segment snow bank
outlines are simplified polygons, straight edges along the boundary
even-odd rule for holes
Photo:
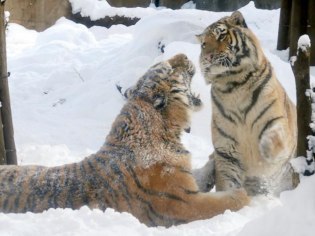
[[[90,17],[91,20],[97,20],[105,17],[106,16],[112,17],[117,15],[122,16],[133,18],[141,18],[148,15],[152,14],[157,10],[153,8],[139,8],[141,7],[133,8],[120,8],[112,7],[106,2],[108,1],[86,0],[69,0],[70,4],[71,2],[72,10],[73,14],[80,13],[82,17]]]
[[[7,34],[8,69],[11,73],[10,87],[15,133],[19,163],[52,166],[81,160],[86,156],[95,151],[102,145],[114,119],[125,102],[114,86],[119,82],[124,88],[134,84],[150,65],[181,52],[187,54],[197,67],[197,72],[192,85],[193,89],[199,93],[204,103],[203,110],[192,116],[192,133],[183,135],[183,143],[192,153],[192,163],[195,168],[203,165],[212,151],[210,128],[211,113],[209,91],[200,73],[198,62],[200,47],[195,39],[194,35],[202,32],[204,28],[214,21],[231,13],[221,13],[193,10],[165,10],[143,9],[148,12],[136,25],[130,27],[114,26],[109,29],[98,27],[89,28],[62,18],[52,27],[41,33],[28,30],[16,24],[10,24]],[[315,190],[314,177],[303,179],[298,189],[283,194],[280,199],[265,197],[255,197],[250,205],[237,212],[228,211],[216,217],[166,229],[162,227],[149,228],[140,223],[132,215],[125,213],[121,214],[109,209],[104,212],[83,207],[79,210],[52,209],[40,214],[0,214],[0,235],[128,235],[197,235],[202,236],[263,235],[273,235],[280,232],[286,235],[313,235],[312,224],[315,218],[314,199]],[[276,52],[275,48],[278,29],[279,10],[269,11],[256,9],[252,3],[241,9],[249,26],[257,35],[280,80],[291,98],[295,101],[295,91],[294,78],[287,60],[288,52]],[[72,0],[75,10],[87,13],[91,11],[96,19],[107,6],[105,1],[94,1],[87,5],[85,1]],[[139,9],[129,9],[130,14],[139,15]]]
[[[280,199],[283,204],[267,212],[262,216],[252,221],[246,225],[239,235],[242,236],[277,236],[281,235],[290,236],[310,236],[314,234],[315,204],[315,192],[314,188],[315,184],[315,176],[310,177],[305,177],[301,179],[301,182],[297,188],[293,191],[289,191],[282,194]]]

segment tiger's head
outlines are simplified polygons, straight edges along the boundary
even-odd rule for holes
[[[247,70],[255,66],[255,61],[260,61],[260,48],[257,39],[248,27],[242,15],[239,11],[235,11],[231,16],[222,18],[209,26],[201,34],[196,36],[201,45],[200,63],[201,69],[207,83],[211,83],[225,75],[243,70]]]
[[[178,54],[166,61],[161,62],[151,67],[138,81],[136,85],[126,90],[124,96],[129,100],[135,100],[139,99],[151,104],[162,116],[165,121],[170,122],[170,126],[177,126],[179,132],[184,129],[188,132],[189,128],[189,112],[199,110],[202,105],[201,99],[192,92],[191,87],[192,78],[195,73],[195,67],[185,54]]]
[[[198,96],[195,95],[191,90],[191,82],[195,72],[195,67],[185,54],[178,54],[167,60],[156,64],[149,69],[138,81],[136,85],[126,90],[123,95],[129,100],[133,98],[140,97],[151,103],[157,109],[163,109],[171,103],[175,102],[182,105],[191,110],[197,110],[201,107],[202,103]]]

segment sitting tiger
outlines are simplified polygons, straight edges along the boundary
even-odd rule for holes
[[[121,212],[129,212],[148,226],[169,226],[212,217],[223,212],[227,209],[238,210],[250,201],[243,189],[217,193],[200,193],[191,172],[190,154],[183,146],[178,135],[189,125],[190,112],[201,105],[200,99],[194,96],[191,91],[190,84],[195,71],[193,64],[185,55],[179,54],[168,60],[159,63],[148,70],[133,89],[127,102],[114,122],[104,144],[99,151],[80,162],[51,168],[38,166],[0,166],[1,183],[0,192],[0,212],[41,212],[50,208],[68,208],[77,209],[84,205],[104,210],[109,207]]]
[[[225,17],[210,25],[197,37],[201,45],[200,64],[201,70],[206,82],[211,85],[212,119],[211,129],[214,148],[213,156],[214,160],[216,189],[220,191],[244,187],[250,195],[263,194],[269,194],[278,195],[281,191],[295,187],[298,180],[293,172],[289,162],[295,156],[297,135],[295,106],[290,100],[285,91],[277,79],[274,70],[264,54],[262,49],[256,37],[248,27],[241,13],[236,11],[229,17]]]

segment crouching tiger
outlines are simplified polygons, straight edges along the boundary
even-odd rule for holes
[[[207,83],[211,84],[212,112],[212,138],[215,151],[213,155],[215,166],[215,180],[217,189],[221,191],[235,188],[244,187],[250,195],[266,193],[278,195],[281,191],[292,188],[299,182],[290,165],[290,160],[295,156],[296,148],[296,109],[279,82],[271,65],[265,56],[259,43],[252,31],[248,28],[241,12],[235,12],[229,17],[225,17],[207,27],[202,34],[197,36],[201,44],[200,67]]]
[[[181,144],[179,136],[183,129],[189,125],[189,112],[201,106],[201,101],[192,94],[190,86],[192,77],[194,73],[194,67],[184,54],[179,54],[168,60],[157,64],[148,70],[133,89],[131,95],[113,124],[104,144],[99,151],[80,162],[51,168],[36,166],[0,166],[1,183],[0,194],[0,211],[5,212],[41,212],[50,208],[68,208],[77,209],[84,205],[104,210],[109,207],[121,212],[128,212],[132,214],[148,226],[169,226],[212,217],[223,212],[227,209],[238,210],[250,201],[244,190],[236,190],[219,193],[200,193],[191,172],[190,154]]]

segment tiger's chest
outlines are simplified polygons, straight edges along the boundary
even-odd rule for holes
[[[260,139],[260,134],[264,128],[264,126],[270,115],[267,111],[268,105],[274,101],[274,96],[273,91],[268,85],[259,89],[259,82],[257,86],[250,84],[232,89],[227,89],[229,86],[213,87],[211,92],[212,104],[212,137],[215,150],[216,149],[222,149],[229,153],[233,153],[234,157],[243,162],[245,166],[257,166],[254,168],[247,168],[257,170],[266,168],[267,163],[261,158],[261,151],[259,147]]]

